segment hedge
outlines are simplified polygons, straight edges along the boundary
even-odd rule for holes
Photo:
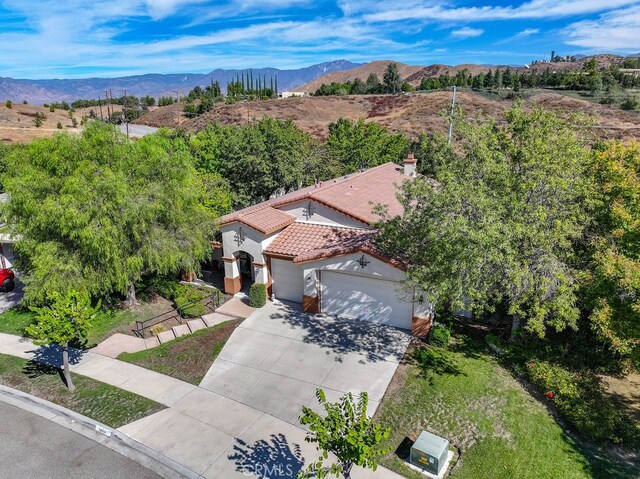
[[[249,293],[250,306],[255,308],[259,308],[263,307],[266,303],[266,285],[259,283],[255,283],[251,285]]]

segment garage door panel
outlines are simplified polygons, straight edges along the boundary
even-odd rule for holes
[[[295,265],[290,261],[278,260],[274,259],[271,264],[273,284],[273,291],[277,299],[298,302],[302,302],[303,292],[304,292],[303,271],[299,265]]]
[[[412,303],[401,301],[398,297],[399,284],[395,282],[323,270],[321,274],[322,290],[321,306],[323,312],[353,318],[387,324],[408,329],[410,328],[412,312]]]

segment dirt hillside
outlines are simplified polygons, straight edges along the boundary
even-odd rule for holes
[[[183,104],[161,107],[142,117],[138,122],[151,126],[180,127],[190,131],[200,131],[211,123],[218,122],[222,124],[240,124],[267,116],[293,120],[300,128],[318,138],[324,138],[328,132],[328,125],[341,117],[356,120],[360,118],[380,123],[391,130],[405,133],[413,137],[424,131],[445,131],[448,123],[442,116],[450,108],[451,94],[444,90],[430,93],[394,96],[390,95],[364,95],[340,97],[336,96],[295,98],[239,103],[232,105],[218,105],[215,110],[194,119],[188,119],[182,113]],[[640,138],[640,113],[626,112],[614,107],[598,104],[553,93],[542,93],[525,100],[525,106],[540,105],[555,111],[583,112],[594,116],[600,133],[606,138]],[[467,91],[458,93],[457,104],[471,116],[482,114],[501,120],[504,110],[512,106],[512,101],[493,99]]]
[[[8,109],[4,101],[0,105],[0,143],[6,144],[19,143],[27,143],[33,139],[52,136],[55,132],[66,131],[77,133],[81,132],[80,121],[83,116],[88,116],[90,108],[76,110],[73,114],[78,123],[78,127],[74,129],[68,111],[58,109],[52,112],[47,108],[29,104],[15,103]],[[40,127],[35,127],[34,120],[38,112],[44,114],[46,118]],[[62,124],[62,129],[57,128],[58,121]],[[99,115],[98,107],[94,107],[95,112]],[[119,111],[120,107],[116,105],[114,108]]]
[[[512,71],[519,71],[532,70],[543,71],[548,68],[552,71],[580,70],[586,62],[595,59],[598,68],[605,68],[623,61],[624,57],[612,54],[600,54],[582,58],[573,62],[541,62],[533,64],[528,68],[524,65],[519,66],[463,64],[453,66],[441,64],[435,64],[424,66],[407,65],[402,63],[396,62],[399,68],[400,76],[413,86],[417,86],[424,77],[432,78],[447,73],[451,76],[455,76],[459,71],[466,70],[474,76],[480,73],[486,73],[490,70],[511,68]],[[296,91],[302,91],[308,93],[313,93],[323,84],[329,84],[333,82],[342,83],[360,78],[364,81],[372,73],[376,73],[381,81],[388,64],[392,62],[390,59],[372,62],[357,68],[334,73],[327,74],[297,88]]]
[[[394,61],[388,60],[380,60],[368,63],[359,67],[343,71],[331,73],[322,76],[295,89],[297,91],[309,93],[313,93],[323,84],[329,84],[333,82],[342,83],[360,78],[361,80],[365,81],[371,73],[375,73],[381,82],[388,65]],[[409,65],[398,62],[395,62],[397,64],[399,73],[401,78],[405,78],[421,70],[423,66]]]

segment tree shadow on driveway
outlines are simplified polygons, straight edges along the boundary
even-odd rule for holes
[[[254,476],[260,479],[275,479],[296,478],[298,473],[304,467],[304,459],[299,444],[290,444],[284,434],[272,434],[268,440],[262,439],[251,445],[240,439],[236,439],[236,443],[233,447],[234,453],[227,457],[235,462],[236,470],[248,476]]]
[[[271,320],[279,320],[304,331],[302,338],[303,342],[312,343],[330,350],[338,355],[359,354],[369,362],[388,361],[386,360],[401,361],[412,337],[407,332],[394,327],[367,321],[332,316],[324,314],[310,315],[301,312],[286,304],[279,312],[270,314]]]

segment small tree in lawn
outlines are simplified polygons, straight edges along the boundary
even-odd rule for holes
[[[320,415],[308,407],[303,407],[303,411],[299,420],[302,425],[309,427],[309,432],[305,440],[310,443],[316,443],[321,456],[297,476],[301,479],[312,477],[320,479],[332,476],[350,479],[353,465],[376,470],[378,466],[377,459],[388,452],[390,448],[380,448],[380,443],[389,436],[390,429],[384,429],[367,416],[368,393],[363,392],[355,399],[352,393],[345,394],[337,403],[328,403],[323,389],[316,389],[316,396],[327,416]],[[324,466],[323,462],[328,458],[329,453],[335,454],[337,462],[329,466]]]
[[[57,292],[48,293],[48,305],[41,307],[31,307],[30,309],[36,313],[36,323],[27,327],[26,332],[35,339],[34,343],[38,345],[55,344],[62,348],[63,370],[66,383],[70,393],[75,390],[69,370],[69,343],[74,340],[81,340],[86,337],[89,328],[100,306],[92,307],[90,299],[87,294],[70,291],[63,295]]]

